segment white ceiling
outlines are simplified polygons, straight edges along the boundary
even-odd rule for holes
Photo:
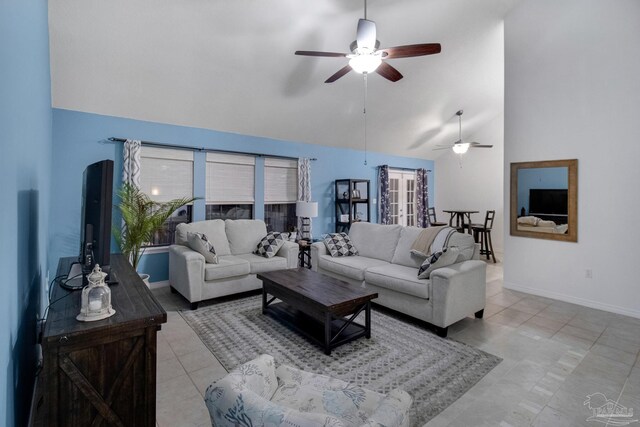
[[[347,52],[363,10],[363,0],[279,0],[265,1],[233,0],[58,0],[49,2],[53,107],[288,140],[358,149],[363,148],[363,76],[352,72],[331,85],[322,82],[345,64],[345,58],[312,58],[293,55],[294,50],[321,50]],[[405,77],[394,84],[373,73],[369,78],[367,118],[369,150],[430,159],[443,152],[430,150],[436,143],[450,143],[457,139],[457,109],[464,108],[463,137],[470,137],[502,113],[504,76],[503,17],[519,0],[369,0],[368,17],[376,22],[381,47],[430,42],[442,43],[442,54],[415,58],[389,60]]]

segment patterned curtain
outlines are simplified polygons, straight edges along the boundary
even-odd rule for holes
[[[378,224],[389,224],[390,218],[389,191],[389,169],[388,165],[382,165],[378,167],[378,220]]]
[[[141,164],[140,160],[141,148],[141,141],[137,140],[130,140],[128,138],[124,144],[123,157],[123,184],[128,183],[140,189],[140,182]]]
[[[311,201],[311,175],[310,162],[309,158],[298,158],[298,201]],[[301,232],[302,228],[302,218],[298,216],[298,231]],[[310,219],[309,232],[312,237],[312,225],[311,223],[312,219]]]
[[[428,188],[428,181],[427,172],[425,169],[421,168],[416,170],[416,222],[418,227],[427,228],[430,224],[428,214],[429,201]]]

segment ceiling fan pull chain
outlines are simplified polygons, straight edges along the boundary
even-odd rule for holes
[[[364,83],[364,100],[363,104],[364,126],[364,165],[367,166],[367,117],[366,113],[368,85],[367,82],[367,73],[363,73]]]

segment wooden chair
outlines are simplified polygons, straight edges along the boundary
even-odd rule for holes
[[[436,218],[436,214],[435,209],[434,207],[429,207],[427,211],[430,225],[433,226],[441,226],[448,225],[448,223],[444,222],[438,222]]]
[[[495,210],[487,210],[485,218],[484,224],[471,224],[472,231],[476,242],[481,244],[480,255],[485,255],[488,261],[492,257],[494,263],[497,263],[494,253],[491,237],[491,232],[495,215]]]

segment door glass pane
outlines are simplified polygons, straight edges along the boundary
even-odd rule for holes
[[[399,224],[399,207],[400,209],[399,200],[399,195],[400,197],[399,188],[400,180],[396,178],[390,178],[389,182],[390,220],[391,224]]]
[[[415,181],[412,177],[405,180],[406,192],[405,210],[406,212],[406,226],[415,226],[416,222],[415,221]]]

